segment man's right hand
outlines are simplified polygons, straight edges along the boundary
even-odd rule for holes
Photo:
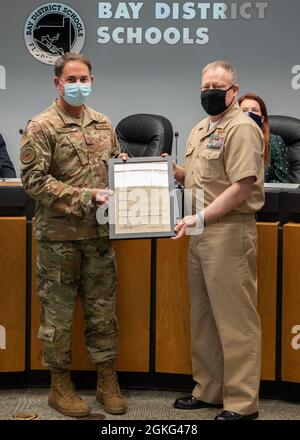
[[[185,176],[184,167],[182,167],[176,164],[175,160],[173,160],[173,175],[175,180],[183,185]],[[167,157],[170,155],[167,153],[162,153],[161,156],[163,157]]]
[[[113,191],[107,188],[105,189],[93,189],[92,192],[92,201],[98,204],[108,204],[109,198],[110,195],[111,197],[114,193]]]
[[[196,226],[197,224],[197,220],[196,215],[188,215],[190,216],[185,216],[183,219],[178,222],[175,228],[176,235],[175,237],[171,237],[172,240],[177,240],[183,237],[184,234],[185,236],[186,230],[187,228],[191,228]]]

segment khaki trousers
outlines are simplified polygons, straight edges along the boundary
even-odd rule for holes
[[[206,227],[201,235],[191,237],[189,253],[189,283],[191,312],[191,329],[193,377],[197,384],[192,393],[198,399],[212,403],[223,403],[224,409],[247,415],[257,411],[258,405],[261,361],[261,332],[259,315],[256,308],[257,302],[257,277],[256,272],[257,232],[254,216],[244,215],[228,215],[222,220]]]

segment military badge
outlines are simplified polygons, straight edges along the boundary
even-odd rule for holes
[[[209,139],[209,143],[208,143],[207,147],[213,149],[221,149],[223,146],[225,139],[225,134],[224,130],[217,129],[214,133],[212,133]]]
[[[20,157],[21,161],[23,164],[27,164],[32,163],[36,156],[36,152],[35,149],[31,146],[26,146],[22,148]]]

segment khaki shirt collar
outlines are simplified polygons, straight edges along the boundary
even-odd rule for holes
[[[217,129],[219,129],[224,130],[229,123],[241,112],[241,110],[238,104],[239,103],[236,103],[221,117],[216,126],[209,130],[210,118],[208,117],[203,120],[199,125],[198,130],[201,131],[201,139],[205,138],[205,137],[210,135]]]
[[[69,125],[74,124],[80,126],[81,126],[81,123],[79,123],[79,119],[68,114],[60,107],[57,101],[58,100],[54,100],[52,106],[56,111],[62,119],[65,124],[65,125]],[[100,115],[89,107],[88,106],[84,106],[84,115],[82,127],[88,126],[91,122],[101,122],[102,119]]]

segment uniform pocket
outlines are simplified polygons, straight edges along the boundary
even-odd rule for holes
[[[58,129],[57,131],[56,146],[54,155],[54,159],[56,163],[62,174],[69,174],[77,171],[79,167],[86,165],[88,162],[87,152],[85,150],[85,145],[84,145],[82,132],[80,128],[70,129],[65,128],[63,129]]]
[[[195,145],[193,145],[189,144],[186,149],[185,154],[185,164],[184,162],[185,170],[187,171],[192,161],[193,153],[195,149]]]
[[[47,325],[41,325],[38,332],[38,338],[46,342],[53,342],[55,337],[55,327]]]
[[[111,150],[112,145],[111,130],[109,126],[100,124],[91,125],[83,129],[83,134],[85,141],[89,148],[95,151],[95,149],[106,149]]]
[[[95,131],[95,134],[100,141],[102,147],[106,148],[111,149],[111,131],[109,127],[107,126],[104,127],[104,126],[98,124],[93,128],[95,128],[94,133]]]
[[[52,252],[49,248],[46,243],[38,242],[37,272],[38,276],[41,280],[44,280],[39,283],[45,283],[45,279],[47,281],[55,282],[59,284],[61,283],[61,264],[54,252]]]
[[[61,283],[61,265],[59,264],[50,267],[50,265],[49,265],[45,267],[41,266],[39,262],[38,261],[37,266],[38,275],[43,278],[47,279],[47,280],[55,282],[59,284]]]
[[[101,161],[106,162],[104,163],[108,164],[108,162],[111,156],[110,151],[109,149],[105,148],[101,150],[99,154]]]
[[[220,173],[223,169],[222,150],[217,150],[205,149],[200,153],[201,157],[201,171],[202,177],[210,178],[211,177],[215,178],[219,177]]]
[[[222,150],[214,150],[206,149],[201,152],[201,156],[207,159],[208,160],[215,160],[220,158]]]
[[[193,152],[195,148],[195,145],[193,145],[189,144],[186,149],[185,153],[185,157],[189,157]]]

